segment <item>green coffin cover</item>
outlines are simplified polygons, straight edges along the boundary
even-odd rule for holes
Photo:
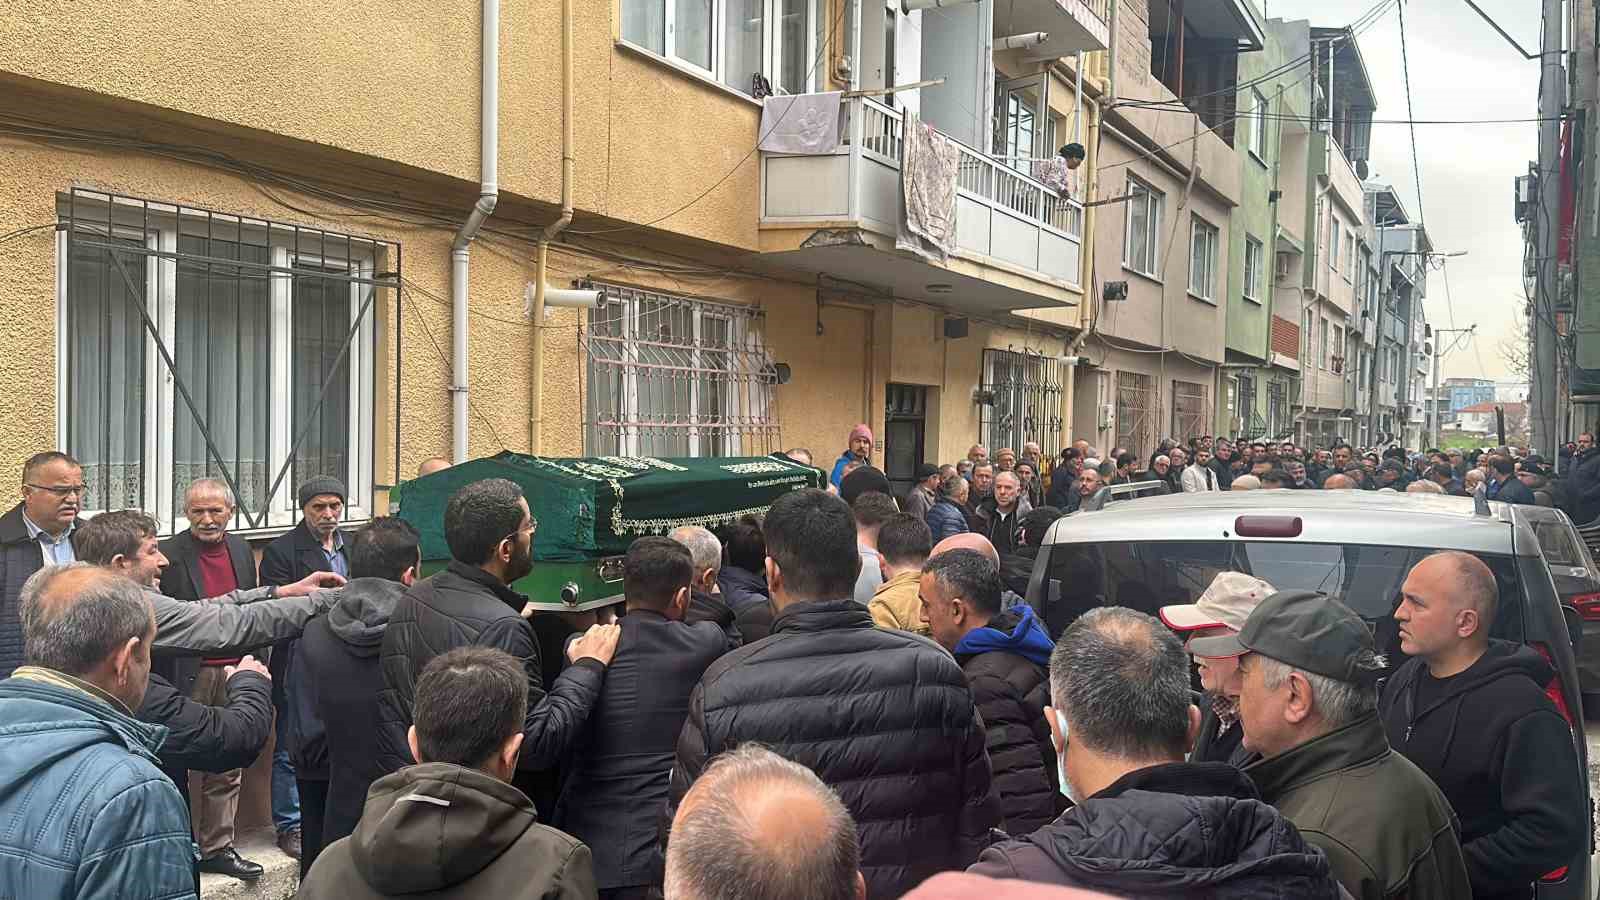
[[[681,525],[700,525],[714,529],[748,514],[762,515],[776,498],[795,489],[822,486],[825,476],[821,471],[778,456],[693,458],[614,457],[550,458],[503,452],[495,456],[471,461],[398,485],[391,494],[391,506],[421,533],[423,560],[449,559],[442,522],[447,499],[463,485],[488,478],[505,478],[521,486],[538,525],[534,542],[534,559],[542,561],[579,561],[624,553],[631,541],[645,534],[663,534]]]

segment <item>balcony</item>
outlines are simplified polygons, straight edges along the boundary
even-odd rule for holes
[[[761,224],[764,262],[791,269],[833,276],[877,286],[901,296],[980,313],[1076,304],[1084,212],[1081,203],[961,142],[957,183],[955,252],[943,266],[894,249],[901,204],[902,115],[898,110],[869,98],[847,98],[848,125],[841,146],[830,154],[799,156],[761,153]]]
[[[994,37],[997,42],[1042,32],[1048,36],[1042,43],[1030,46],[1024,51],[1027,59],[1055,59],[1069,56],[1077,52],[1093,52],[1109,49],[1109,0],[1016,0],[1004,13],[994,15]]]

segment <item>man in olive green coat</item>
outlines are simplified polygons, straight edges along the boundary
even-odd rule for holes
[[[1246,748],[1264,757],[1245,769],[1266,800],[1292,821],[1307,841],[1325,851],[1334,875],[1357,900],[1405,897],[1409,900],[1450,899],[1471,897],[1455,816],[1441,791],[1420,769],[1390,747],[1376,711],[1376,677],[1382,666],[1367,627],[1357,614],[1330,597],[1307,591],[1282,591],[1264,600],[1251,614],[1238,634],[1191,640],[1191,651],[1209,657],[1238,656],[1241,681],[1240,714]]]

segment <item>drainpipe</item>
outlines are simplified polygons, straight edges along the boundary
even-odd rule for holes
[[[1081,232],[1079,282],[1082,292],[1083,303],[1080,307],[1079,334],[1068,342],[1066,356],[1077,357],[1089,337],[1090,316],[1099,298],[1094,295],[1093,287],[1095,274],[1093,248],[1098,207],[1086,202]],[[1087,201],[1093,198],[1098,186],[1097,170],[1100,126],[1103,113],[1099,101],[1082,102],[1080,74],[1078,101],[1080,111],[1091,113],[1087,133],[1083,199]],[[1075,429],[1074,413],[1076,405],[1076,365],[1067,366],[1063,396],[1066,407],[1063,415],[1067,437],[1072,437]]]
[[[530,386],[530,455],[542,454],[543,392],[543,326],[547,297],[548,246],[572,223],[574,208],[573,198],[575,161],[574,134],[574,61],[573,42],[574,18],[571,0],[562,0],[561,13],[562,133],[561,204],[559,217],[542,231],[537,247],[534,296],[531,311],[532,332]]]
[[[452,459],[456,464],[469,460],[468,422],[469,396],[468,323],[469,248],[485,221],[495,210],[498,200],[497,170],[498,122],[498,0],[482,0],[482,39],[480,137],[481,180],[479,198],[452,242],[451,257],[452,360]]]

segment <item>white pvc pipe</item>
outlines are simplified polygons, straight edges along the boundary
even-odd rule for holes
[[[1048,32],[1036,32],[1006,36],[995,41],[994,50],[1006,50],[1025,49],[1043,44],[1048,40]]]
[[[482,0],[482,37],[480,135],[480,192],[472,210],[452,241],[451,256],[452,358],[452,461],[460,463],[470,460],[468,428],[470,370],[468,353],[469,247],[485,221],[495,210],[498,199],[497,174],[498,124],[498,0]]]
[[[945,8],[978,2],[978,0],[901,0],[902,12],[908,14],[913,11],[934,8]]]

